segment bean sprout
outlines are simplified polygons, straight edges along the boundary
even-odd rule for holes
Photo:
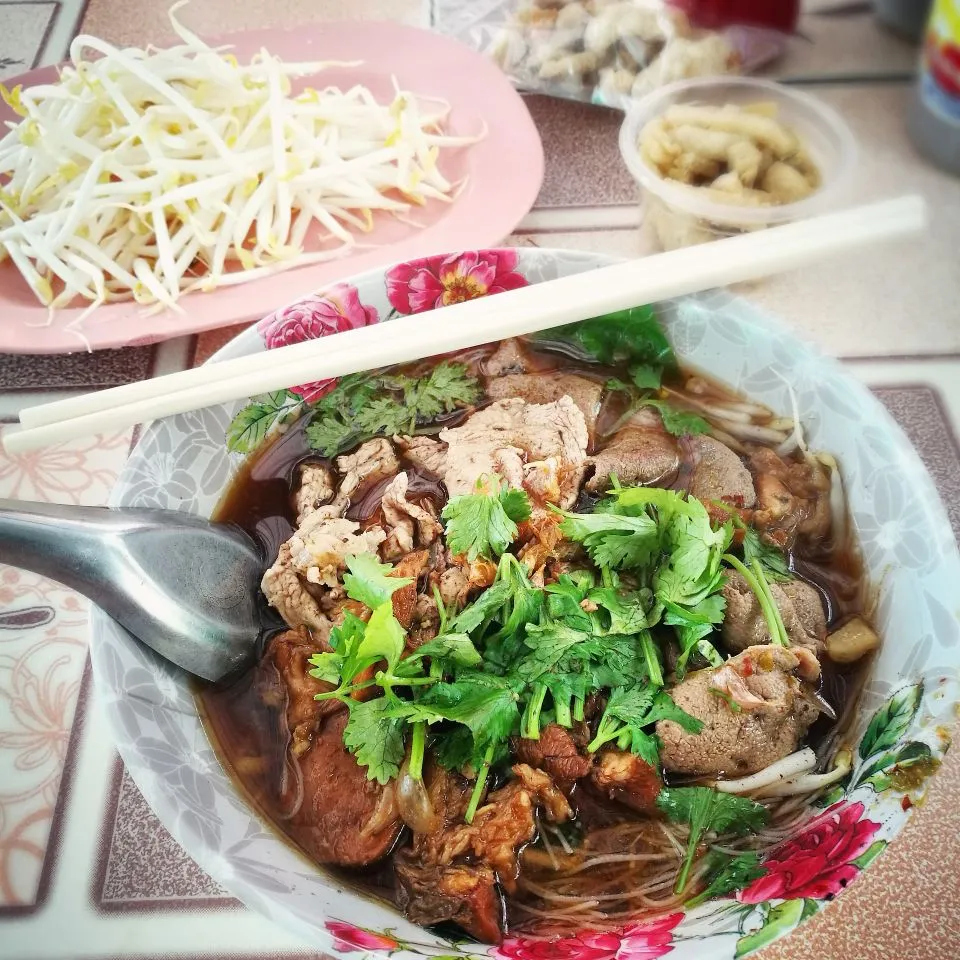
[[[168,14],[181,43],[166,49],[121,49],[89,35],[76,37],[58,81],[24,90],[0,88],[4,100],[22,119],[0,141],[0,260],[10,258],[40,302],[52,312],[79,297],[92,305],[120,300],[175,309],[181,293],[246,282],[269,273],[339,257],[357,247],[357,234],[372,230],[374,210],[401,218],[431,200],[452,203],[463,185],[446,179],[437,167],[440,150],[468,145],[481,138],[445,134],[449,104],[396,89],[391,102],[379,103],[365,86],[309,88],[293,96],[290,81],[358,62],[286,63],[262,50],[244,67],[223,48],[210,47],[181,25],[174,16],[187,0],[180,0]]]

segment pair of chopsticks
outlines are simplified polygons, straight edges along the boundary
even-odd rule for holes
[[[920,196],[908,196],[618,264],[395,320],[327,337],[21,410],[20,427],[6,430],[3,443],[11,455],[86,435],[122,429],[138,423],[282,389],[304,382],[326,379],[456,351],[514,336],[525,335],[605,313],[792,270],[876,243],[917,234],[926,226],[926,207]]]

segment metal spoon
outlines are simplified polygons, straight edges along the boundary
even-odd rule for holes
[[[235,527],[214,524],[196,516],[169,510],[115,510],[0,499],[0,562],[37,572],[80,592],[155,652],[191,673],[208,680],[218,680],[251,657],[260,628],[256,599],[264,562],[251,538]]]

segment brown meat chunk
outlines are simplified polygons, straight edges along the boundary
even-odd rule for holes
[[[397,474],[384,490],[381,505],[387,537],[381,549],[386,559],[392,559],[412,551],[415,546],[426,547],[435,541],[443,532],[442,526],[431,512],[418,504],[407,500],[408,478],[405,471]]]
[[[665,769],[683,774],[741,776],[755,772],[795,751],[819,712],[812,698],[815,689],[811,684],[819,672],[819,664],[807,649],[767,645],[750,647],[720,667],[694,672],[669,692],[677,706],[704,722],[700,734],[689,733],[672,721],[664,720],[657,722],[656,731],[662,742],[661,756]],[[727,701],[728,697],[740,706],[739,712],[733,711]]]
[[[429,561],[429,550],[418,550],[408,554],[399,561],[389,575],[398,578],[408,579],[412,582],[394,591],[392,598],[393,612],[395,617],[405,629],[411,627],[417,603],[418,580],[426,572]]]
[[[514,468],[522,464],[525,469],[534,463],[554,457],[559,461],[559,505],[569,507],[575,502],[585,470],[588,435],[586,423],[580,410],[568,396],[547,404],[530,404],[519,398],[498,401],[470,416],[461,426],[440,431],[440,439],[448,444],[444,480],[450,496],[475,493],[477,480],[482,476],[509,473],[517,480]]]
[[[418,594],[416,600],[407,637],[407,648],[415,649],[424,643],[435,638],[439,632],[440,619],[436,602],[434,598],[426,594]]]
[[[781,614],[789,639],[793,645],[807,647],[817,655],[821,653],[826,636],[826,619],[820,595],[814,587],[798,578],[782,583],[770,582],[771,594]],[[758,600],[740,573],[731,570],[721,593],[727,602],[721,633],[725,648],[736,654],[748,647],[771,642],[771,636]]]
[[[314,695],[332,690],[332,685],[310,676],[309,658],[329,648],[313,640],[305,627],[279,633],[271,639],[257,668],[256,685],[259,696],[266,705],[282,711],[291,737],[291,753],[297,757],[310,747],[312,737],[322,718],[338,710],[341,705],[335,700],[316,701]]]
[[[445,864],[463,856],[472,856],[493,868],[499,881],[509,893],[515,892],[519,868],[517,851],[534,837],[536,831],[535,810],[542,806],[548,819],[556,823],[572,818],[572,811],[566,798],[547,774],[523,764],[516,764],[513,768],[515,779],[489,796],[486,803],[477,810],[472,824],[461,824],[446,832],[438,846],[439,859]]]
[[[299,527],[309,515],[331,501],[335,494],[334,472],[324,463],[308,462],[300,465],[297,469],[293,506]]]
[[[511,744],[513,755],[518,762],[543,771],[550,775],[561,787],[569,788],[573,782],[587,775],[591,771],[592,760],[580,754],[569,730],[557,724],[548,724],[541,732],[538,740],[516,737],[512,739]]]
[[[318,863],[360,867],[381,859],[391,851],[403,827],[398,815],[392,783],[385,788],[369,778],[343,744],[343,734],[349,715],[344,708],[325,720],[310,749],[293,762],[297,764],[304,794],[298,809],[286,822],[286,828],[295,841]]]
[[[414,923],[427,926],[443,922],[452,922],[481,943],[498,943],[502,940],[505,911],[502,897],[496,886],[496,876],[490,867],[482,865],[471,865],[424,863],[408,851],[403,851],[393,858],[398,886],[397,902],[407,919]]]
[[[649,812],[656,808],[655,801],[662,785],[658,771],[635,754],[612,749],[601,752],[591,773],[591,779],[594,786],[610,799],[620,802],[639,812]]]
[[[546,404],[554,402],[565,396],[570,398],[580,410],[590,431],[595,428],[604,388],[602,383],[577,374],[545,372],[547,373],[500,375],[488,381],[486,391],[491,400],[500,400],[518,397],[532,404]]]
[[[354,453],[337,457],[336,462],[337,469],[343,478],[337,494],[337,500],[342,502],[359,500],[377,484],[395,475],[401,469],[393,447],[387,438],[376,438],[361,445]]]
[[[406,459],[416,466],[438,476],[442,476],[445,471],[446,464],[447,444],[427,436],[404,436],[400,435],[393,437],[394,442]]]
[[[606,492],[610,485],[610,476],[615,475],[623,486],[639,485],[670,486],[676,479],[680,465],[680,456],[676,440],[661,429],[648,429],[630,425],[618,431],[600,451],[591,458],[594,468],[593,476],[585,483],[588,490],[599,493]]]
[[[500,342],[494,352],[483,364],[483,372],[489,377],[501,377],[506,375],[527,373],[529,361],[525,350],[520,341],[514,337]]]
[[[754,475],[758,501],[753,523],[772,541],[783,547],[788,547],[799,537],[811,542],[826,539],[829,534],[831,523],[830,498],[830,478],[824,467],[815,461],[807,460],[800,463],[783,460],[770,448],[761,448],[750,454],[750,466]]]
[[[756,494],[750,473],[737,454],[719,441],[709,436],[694,436],[688,439],[694,459],[694,467],[689,486],[689,493],[702,500],[719,500],[736,507],[752,507],[756,501]]]

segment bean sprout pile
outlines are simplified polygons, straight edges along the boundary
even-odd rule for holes
[[[120,49],[92,36],[77,36],[58,81],[24,90],[0,88],[4,100],[21,118],[0,142],[0,260],[11,259],[49,314],[80,297],[90,305],[70,326],[75,329],[101,303],[123,300],[176,309],[180,294],[246,282],[277,271],[339,257],[358,246],[357,237],[372,230],[374,211],[382,211],[417,226],[406,214],[430,200],[452,203],[463,184],[449,182],[437,168],[440,150],[470,144],[481,138],[445,135],[448,103],[420,98],[395,86],[392,102],[380,103],[364,86],[308,88],[293,96],[290,81],[334,67],[355,67],[359,62],[285,63],[263,50],[244,67],[222,47],[213,49],[182,26],[173,15],[182,3],[171,8],[170,19],[181,43],[167,49]]]

